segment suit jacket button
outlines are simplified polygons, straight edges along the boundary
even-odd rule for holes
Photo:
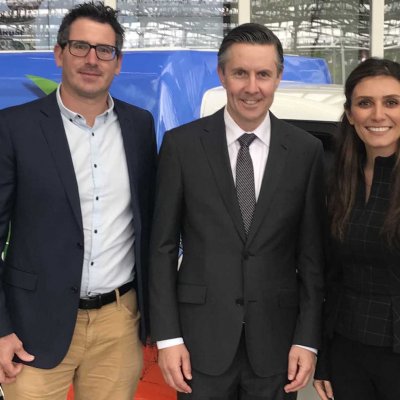
[[[79,249],[83,249],[83,247],[84,247],[82,243],[78,242],[76,243],[78,244],[76,244]]]
[[[249,253],[248,252],[244,252],[243,254],[243,258],[244,260],[248,260],[249,258]]]
[[[243,306],[244,304],[244,299],[242,298],[237,298],[235,301],[236,305],[238,305]]]
[[[77,293],[78,291],[78,287],[74,286],[73,286],[70,288],[73,293]]]

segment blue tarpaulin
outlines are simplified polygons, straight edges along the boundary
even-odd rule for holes
[[[129,103],[137,105],[151,111],[155,119],[157,133],[159,141],[166,130],[190,121],[199,117],[201,100],[205,91],[220,84],[216,70],[217,60],[217,51],[185,50],[144,50],[142,51],[128,51],[124,52],[123,64],[121,74],[115,78],[111,90],[112,95]],[[52,52],[17,52],[13,53],[0,53],[0,109],[33,100],[45,95],[31,79],[26,75],[33,75],[59,82],[61,78],[61,71],[55,64]],[[307,83],[331,83],[330,72],[324,59],[290,56],[285,56],[285,64],[283,80],[295,81]]]

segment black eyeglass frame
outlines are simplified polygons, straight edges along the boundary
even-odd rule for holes
[[[95,49],[95,53],[97,58],[102,61],[112,61],[117,57],[119,56],[120,52],[120,50],[115,46],[105,44],[101,44],[93,45],[85,41],[79,40],[68,40],[60,46],[64,49],[68,44],[68,47],[70,54],[76,57],[85,57],[88,55],[92,48]],[[85,55],[80,55],[74,54],[71,50],[71,44],[73,44],[74,43],[78,43],[89,46],[88,47],[88,49]],[[97,50],[100,47],[111,48],[113,51],[113,57],[109,59],[105,59],[100,57]]]

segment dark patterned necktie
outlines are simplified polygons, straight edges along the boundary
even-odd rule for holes
[[[252,133],[246,133],[238,138],[241,147],[238,153],[236,168],[236,186],[237,196],[241,212],[246,234],[247,236],[251,224],[256,203],[254,179],[254,173],[252,160],[249,151],[249,147],[256,137],[256,135]]]

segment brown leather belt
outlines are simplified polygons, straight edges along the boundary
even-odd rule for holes
[[[116,290],[106,293],[94,296],[88,298],[80,299],[79,304],[79,309],[86,309],[84,310],[93,309],[98,309],[105,305],[112,303],[116,300]],[[119,294],[121,296],[129,291],[133,286],[132,281],[125,284],[118,288]]]

